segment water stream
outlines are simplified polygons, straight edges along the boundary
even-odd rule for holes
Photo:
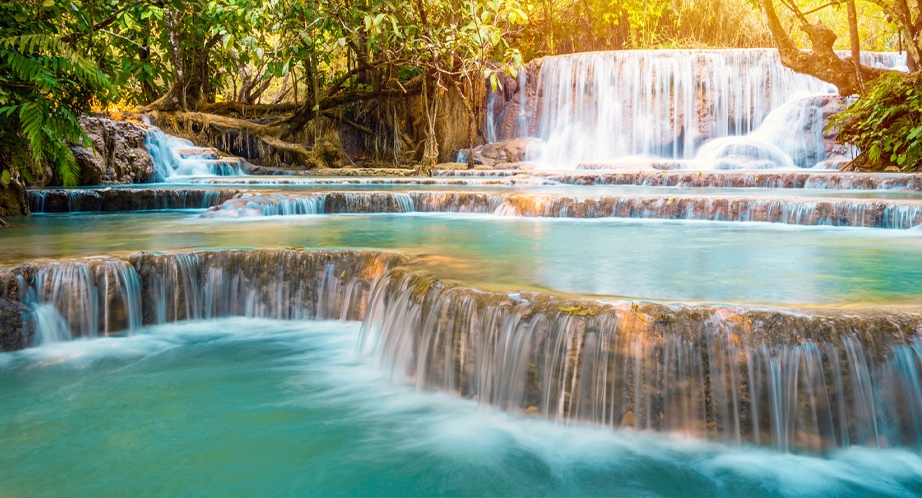
[[[819,455],[785,453],[749,445],[735,445],[578,425],[559,425],[536,418],[516,416],[440,393],[423,393],[394,382],[369,359],[355,350],[360,324],[337,322],[284,322],[261,319],[235,318],[150,327],[131,337],[72,342],[0,355],[0,397],[5,401],[0,416],[0,465],[4,470],[0,493],[19,496],[132,494],[273,495],[628,495],[816,495],[820,494],[914,496],[922,489],[922,461],[913,450],[854,447]]]
[[[836,87],[783,67],[776,51],[764,49],[731,49],[727,50],[679,50],[595,52],[543,58],[533,87],[535,98],[530,100],[522,90],[513,136],[541,138],[543,145],[530,154],[543,168],[568,169],[584,163],[618,163],[666,159],[680,162],[678,167],[701,169],[767,169],[829,168],[854,153],[834,148],[824,137],[824,118],[836,110]],[[879,67],[905,69],[905,57],[898,54],[867,54],[866,61]],[[503,120],[501,113],[488,112],[488,136],[496,136],[496,116]],[[520,90],[528,83],[519,81]]]
[[[922,175],[841,174],[827,169],[856,151],[832,147],[822,121],[839,102],[831,87],[783,68],[772,50],[679,51],[574,54],[544,59],[537,74],[519,71],[516,106],[491,92],[489,138],[540,137],[539,171],[435,171],[431,177],[349,178],[244,175],[244,164],[154,129],[147,137],[157,184],[28,191],[32,215],[0,230],[0,348],[0,462],[0,495],[226,494],[235,495],[859,495],[918,496],[922,488]],[[899,68],[906,60],[891,54],[866,54],[869,64]]]

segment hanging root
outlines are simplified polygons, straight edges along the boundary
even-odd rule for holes
[[[208,144],[228,153],[242,157],[252,162],[271,167],[305,167],[310,168],[328,166],[315,151],[298,143],[284,141],[279,136],[282,131],[280,126],[272,124],[260,124],[241,119],[199,112],[155,112],[154,117],[163,128],[199,143]]]

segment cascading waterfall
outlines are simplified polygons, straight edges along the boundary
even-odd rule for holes
[[[815,105],[817,99],[827,99],[836,92],[835,87],[782,66],[777,51],[764,49],[735,49],[731,50],[670,50],[599,52],[550,57],[542,60],[537,83],[538,97],[530,112],[539,120],[539,137],[546,141],[542,162],[553,168],[571,168],[579,163],[608,162],[634,156],[642,156],[681,160],[692,160],[704,142],[725,137],[739,137],[758,131],[764,122],[770,127],[748,138],[760,145],[755,152],[758,163],[743,166],[810,167],[826,159],[820,126],[816,127],[816,113],[796,116]],[[862,54],[873,65],[899,68],[906,60],[895,54]],[[770,114],[786,104],[790,106],[775,117],[796,140],[790,140],[779,135],[774,122],[765,122]],[[741,155],[737,147],[734,156]]]
[[[660,186],[698,188],[753,188],[867,190],[901,189],[917,191],[922,190],[922,174],[878,174],[872,175],[842,172],[802,171],[783,172],[771,171],[747,172],[724,172],[718,171],[707,174],[688,171],[629,171],[627,172],[604,172],[548,173],[543,176],[548,182],[573,185],[633,185],[653,187]]]
[[[389,268],[405,258],[397,254],[360,251],[261,250],[257,251],[224,251],[166,254],[139,253],[130,255],[128,261],[114,258],[89,258],[82,260],[24,264],[0,271],[0,297],[13,298],[31,308],[35,315],[34,345],[86,337],[106,336],[133,332],[145,325],[160,324],[183,320],[238,316],[263,317],[282,319],[326,319],[359,320],[363,317],[366,294],[372,282]]]
[[[36,316],[36,331],[34,341],[35,345],[80,337],[107,336],[117,331],[134,331],[141,327],[141,304],[140,283],[133,267],[125,261],[108,258],[93,258],[85,260],[26,265],[14,271],[19,301],[33,309]]]
[[[813,78],[798,74],[782,66],[775,50],[725,50],[703,51],[676,50],[672,51],[639,51],[591,53],[547,58],[541,65],[538,87],[541,102],[540,117],[540,135],[547,143],[544,162],[557,167],[591,161],[605,161],[633,155],[646,155],[676,159],[693,159],[699,144],[705,140],[732,135],[743,135],[756,129],[770,111],[799,96],[834,92],[834,88]]]
[[[874,67],[889,69],[893,69],[908,72],[908,53],[904,52],[875,52],[861,51],[860,58],[862,64]],[[840,52],[839,55],[845,57],[851,56],[851,52]]]
[[[27,190],[31,213],[92,212],[109,212],[177,209],[202,209],[221,204],[239,193],[235,190],[167,189],[105,188],[107,189],[59,189]]]
[[[277,194],[265,195],[244,193],[205,213],[203,217],[234,218],[264,216],[348,213],[475,213],[505,216],[565,218],[639,218],[779,223],[795,225],[815,225],[896,229],[907,229],[922,225],[922,203],[886,200],[829,200],[728,197],[599,196],[595,197],[531,194],[498,194],[467,192],[413,192],[403,193],[381,192],[361,193],[329,192],[303,195]]]
[[[918,447],[922,442],[922,319],[916,311],[854,312],[812,310],[807,312],[627,302],[613,303],[559,297],[535,292],[497,293],[444,283],[412,266],[404,255],[370,251],[232,250],[169,254],[136,253],[128,257],[28,263],[0,270],[1,297],[28,303],[37,318],[34,345],[86,336],[130,333],[143,325],[232,316],[301,319],[363,320],[360,348],[372,354],[397,377],[425,389],[443,390],[515,413],[539,416],[563,423],[578,422],[773,446],[782,450],[822,450],[853,445]]]
[[[154,164],[153,182],[164,182],[173,181],[200,176],[245,176],[246,174],[238,160],[231,161],[223,160],[215,155],[199,149],[190,141],[177,137],[164,134],[161,130],[154,128],[148,132],[146,142],[148,151]],[[192,152],[188,154],[183,153],[184,150]]]
[[[498,294],[441,283],[426,275],[393,272],[374,287],[363,327],[362,346],[396,376],[421,388],[442,390],[513,412],[538,415],[559,422],[578,422],[683,434],[693,437],[771,445],[782,450],[808,449],[816,451],[853,445],[918,447],[922,442],[922,343],[917,316],[882,316],[810,315],[767,311],[628,303],[610,305],[561,299],[536,293]]]

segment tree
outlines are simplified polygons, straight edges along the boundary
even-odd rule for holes
[[[0,183],[4,187],[13,182],[47,181],[44,165],[51,165],[65,185],[76,185],[80,171],[68,146],[88,141],[78,122],[78,115],[89,110],[91,103],[105,104],[115,98],[115,87],[96,63],[82,54],[91,53],[92,39],[81,35],[98,28],[99,24],[91,19],[108,19],[101,11],[93,11],[88,15],[75,15],[69,5],[60,4],[52,0],[37,2],[20,1],[0,4],[0,97]]]
[[[779,51],[782,63],[795,71],[813,76],[835,85],[843,95],[864,94],[864,85],[890,71],[885,69],[875,68],[860,63],[860,51],[857,36],[856,20],[851,14],[854,8],[853,0],[847,0],[851,20],[850,31],[852,38],[852,57],[841,58],[836,52],[834,46],[838,36],[821,21],[810,23],[805,13],[793,2],[786,4],[800,22],[800,29],[807,34],[812,44],[812,51],[802,51],[794,42],[781,23],[772,0],[759,0],[767,24]],[[834,2],[826,6],[840,3]]]

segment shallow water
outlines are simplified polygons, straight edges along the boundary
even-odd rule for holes
[[[868,190],[812,189],[780,189],[758,188],[651,186],[633,185],[594,185],[536,184],[537,178],[517,184],[498,184],[495,179],[471,178],[463,180],[471,184],[459,184],[446,179],[421,184],[401,183],[402,178],[342,178],[328,180],[278,177],[215,178],[213,183],[204,180],[192,183],[172,183],[85,188],[87,190],[151,188],[209,190],[234,189],[266,193],[271,192],[323,192],[327,191],[374,192],[452,191],[498,193],[524,193],[592,196],[631,196],[646,197],[679,196],[792,199],[889,199],[922,200],[922,192],[903,188]],[[360,181],[369,183],[351,183]]]
[[[421,261],[440,276],[513,289],[542,288],[561,292],[646,299],[742,303],[813,304],[917,304],[922,293],[922,229],[898,230],[791,226],[760,223],[613,219],[575,220],[514,218],[486,215],[404,214],[286,216],[228,220],[198,218],[201,211],[113,214],[45,215],[21,219],[0,233],[0,263],[34,258],[226,247],[374,248],[404,250],[423,256]]]
[[[0,355],[0,399],[5,400],[0,416],[0,496],[168,495],[626,495],[875,495],[914,496],[922,492],[922,458],[910,450],[853,448],[820,456],[788,454],[748,446],[738,447],[656,435],[579,426],[562,426],[535,419],[513,417],[473,402],[393,384],[372,361],[356,352],[359,324],[338,322],[289,322],[236,318],[210,322],[190,322],[148,328],[133,337],[73,341]]]

